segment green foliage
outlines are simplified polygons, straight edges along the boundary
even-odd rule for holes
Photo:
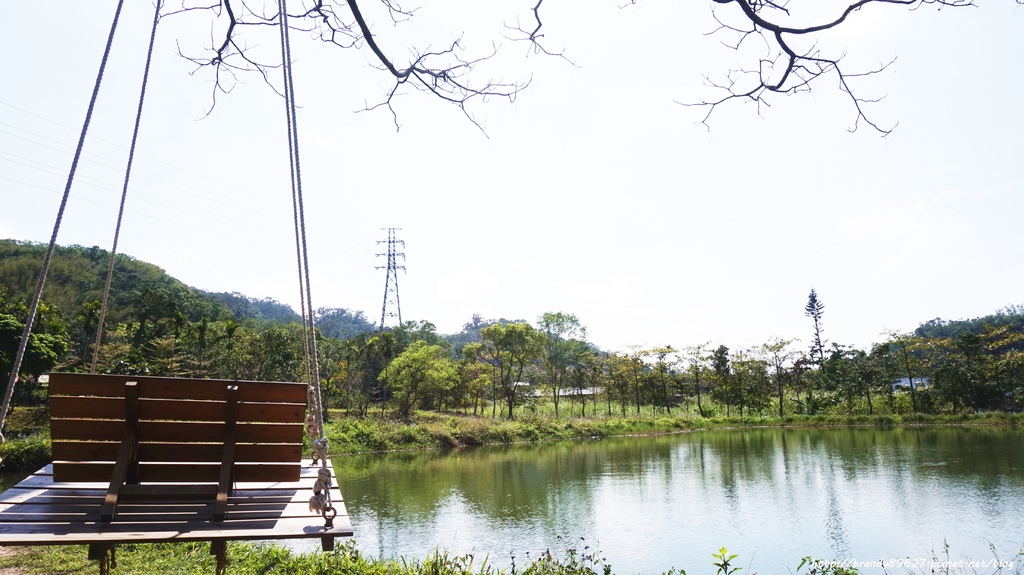
[[[822,319],[824,308],[824,304],[819,300],[814,288],[812,288],[809,294],[807,303],[804,309],[804,315],[812,319],[814,329],[811,348],[811,356],[815,358],[819,366],[825,361],[824,352],[824,348],[826,341],[822,337],[823,330],[822,323]]]
[[[511,569],[499,569],[473,554],[455,555],[440,549],[429,552],[424,558],[378,559],[364,555],[351,539],[338,544],[333,552],[297,554],[275,545],[232,542],[228,544],[229,573],[233,575],[582,575],[611,575],[615,572],[596,549],[591,549],[583,538],[567,543],[559,536],[566,549],[558,551],[545,550],[535,557],[526,552],[526,562],[520,568],[515,555]],[[147,575],[154,573],[169,575],[186,575],[215,572],[215,559],[209,554],[209,543],[167,543],[163,544],[122,544],[117,547],[117,573],[121,575]],[[96,572],[96,561],[88,561],[86,546],[43,546],[18,549],[13,553],[0,556],[0,570],[14,568],[20,573],[47,575],[55,573],[88,575]],[[795,571],[800,575],[858,575],[858,569],[843,566],[835,561],[818,560],[808,556],[803,558]],[[733,565],[737,556],[723,548],[712,555],[718,575],[735,573],[741,569]],[[955,561],[950,561],[949,546],[944,544],[944,560],[933,554],[933,562],[946,565],[935,572],[947,575],[967,575],[968,567],[954,567]],[[1020,553],[1006,562],[1014,565],[1007,573],[1022,574],[1020,566],[1024,553]],[[674,566],[663,575],[686,575],[686,571]]]
[[[379,559],[365,556],[356,546],[353,540],[336,545],[335,551],[324,553],[294,554],[279,546],[229,542],[228,546],[229,572],[235,575],[328,575],[347,574],[380,575],[497,575],[508,572],[489,565],[486,557],[478,561],[474,554],[455,555],[443,550],[435,550],[422,559],[414,558]],[[209,553],[209,543],[167,543],[163,544],[124,544],[117,547],[117,573],[121,575],[148,575],[155,572],[170,575],[186,575],[214,572],[215,560]],[[85,546],[45,546],[24,549],[17,554],[0,557],[0,568],[16,566],[26,573],[50,574],[54,573],[81,574],[95,573],[95,562],[88,560]],[[603,564],[600,556],[583,545],[581,549],[571,545],[564,554],[545,552],[518,571],[513,568],[512,572],[535,575],[598,575],[597,567],[602,575],[611,575],[611,568]]]
[[[891,333],[889,339],[866,352],[834,344],[825,351],[820,324],[824,307],[812,289],[804,312],[815,321],[814,359],[786,349],[792,340],[777,340],[739,353],[708,343],[686,349],[686,366],[671,347],[603,353],[585,340],[585,330],[577,317],[561,312],[543,314],[536,330],[525,321],[487,320],[476,314],[458,335],[442,337],[430,321],[414,321],[378,334],[362,313],[333,307],[315,311],[320,331],[319,368],[326,404],[365,417],[376,407],[383,416],[390,408],[407,418],[417,408],[519,417],[530,414],[561,417],[659,414],[679,410],[699,417],[804,414],[885,415],[967,413],[1022,410],[1024,401],[1024,309],[1014,306],[984,318],[962,322],[931,321],[913,334]],[[115,260],[115,276],[98,355],[100,373],[283,380],[305,380],[303,339],[296,312],[280,302],[232,293],[210,294],[187,287],[155,266],[121,254]],[[99,322],[100,300],[109,254],[97,247],[58,247],[21,374],[26,381],[51,369],[87,370]],[[43,244],[0,240],[0,374],[11,365],[45,248]],[[440,347],[457,368],[457,378],[425,393],[405,373],[394,379],[390,364],[417,341]],[[903,377],[928,380],[928,387],[894,391],[892,384]],[[460,442],[455,434],[442,442]]]
[[[521,395],[519,383],[523,381],[523,373],[527,366],[540,356],[541,350],[542,336],[528,323],[496,324],[480,330],[486,344],[490,359],[498,369],[497,379],[507,406],[506,414],[509,419],[513,418],[517,397]]]
[[[367,319],[362,311],[351,311],[341,308],[320,308],[316,310],[315,317],[316,326],[324,336],[342,340],[347,340],[363,333],[371,333],[375,331],[375,325]]]
[[[526,416],[512,420],[418,412],[413,412],[407,420],[370,417],[362,419],[336,416],[325,427],[334,454],[416,449],[432,449],[489,444],[527,443],[548,441],[583,440],[614,436],[667,434],[688,430],[742,427],[746,426],[837,427],[854,425],[887,428],[899,425],[921,425],[1024,426],[1024,414],[933,415],[913,414],[898,416],[886,414],[845,416],[840,414],[809,416],[789,415],[784,418],[772,417],[743,417],[702,418],[683,414],[670,415],[558,419],[548,416]]]
[[[914,335],[922,338],[933,339],[955,339],[966,333],[980,335],[993,328],[1008,327],[1014,328],[1018,331],[1024,328],[1024,306],[1018,305],[1012,305],[999,310],[995,313],[982,317],[964,320],[944,320],[940,318],[936,318],[923,323],[914,331]]]
[[[382,372],[378,378],[385,381],[398,401],[400,417],[407,418],[412,410],[421,402],[430,403],[435,406],[443,405],[446,394],[455,387],[459,380],[459,373],[457,368],[440,345],[429,345],[424,339],[415,342],[389,363],[387,372]]]
[[[717,560],[711,564],[717,568],[716,575],[731,575],[741,570],[741,567],[732,566],[733,561],[738,557],[738,554],[729,554],[726,548],[722,547],[717,553],[713,553],[712,557]]]
[[[47,372],[53,368],[70,345],[65,333],[34,333],[29,334],[29,339],[19,371],[21,378],[35,379],[39,375]],[[0,376],[5,381],[9,378],[25,328],[25,323],[12,315],[0,313]]]
[[[47,433],[40,433],[21,438],[14,438],[8,437],[5,443],[0,444],[0,473],[26,475],[44,466],[52,460],[50,439]]]
[[[289,306],[270,298],[261,299],[247,296],[237,292],[220,292],[220,293],[200,291],[210,299],[217,302],[231,313],[236,320],[243,320],[248,319],[279,323],[300,323],[302,318]],[[316,313],[321,313],[326,308],[323,308]]]
[[[611,575],[612,571],[611,566],[605,562],[602,554],[587,543],[583,536],[576,541],[568,544],[563,552],[546,549],[530,562],[522,571],[523,575],[599,575]],[[514,558],[512,572],[516,573]],[[563,540],[563,536],[558,536],[559,541]],[[527,553],[528,559],[531,554]]]

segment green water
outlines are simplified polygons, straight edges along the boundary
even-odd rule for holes
[[[713,572],[710,553],[724,546],[738,553],[743,572],[790,573],[804,556],[851,561],[898,561],[926,573],[932,558],[945,559],[943,541],[950,543],[950,559],[992,560],[990,543],[1003,561],[1012,561],[1024,541],[1024,432],[1014,429],[942,429],[728,430],[571,443],[466,449],[445,453],[405,453],[334,458],[334,463],[360,548],[378,556],[421,556],[438,547],[456,553],[489,554],[489,562],[504,567],[548,548],[557,549],[571,542],[598,547],[617,573],[660,573],[674,566],[695,573]],[[882,568],[862,567],[862,573],[882,573]]]

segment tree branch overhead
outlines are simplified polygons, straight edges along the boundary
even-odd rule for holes
[[[707,34],[719,38],[724,46],[740,53],[741,64],[722,73],[704,76],[710,94],[694,101],[676,103],[704,109],[699,123],[709,128],[712,115],[721,106],[736,100],[755,103],[760,114],[776,96],[804,93],[831,80],[848,101],[854,111],[850,132],[864,124],[884,136],[895,127],[881,124],[871,117],[871,106],[882,98],[863,94],[857,80],[884,72],[895,60],[864,68],[850,68],[844,60],[847,53],[823,47],[822,38],[830,32],[847,29],[861,11],[875,7],[916,10],[926,6],[951,9],[975,5],[971,0],[710,0],[711,14],[717,26]],[[301,0],[301,10],[288,16],[291,27],[325,43],[344,49],[369,48],[371,65],[390,76],[390,84],[379,101],[365,104],[364,111],[387,109],[398,127],[395,99],[409,88],[425,92],[459,108],[479,128],[467,104],[496,96],[511,100],[530,83],[478,78],[477,67],[498,55],[499,45],[492,44],[485,53],[469,56],[459,35],[439,48],[410,49],[410,55],[402,62],[374,34],[372,20],[365,10],[373,7],[395,27],[407,23],[416,13],[391,0]],[[178,48],[181,55],[196,65],[196,71],[211,70],[214,78],[213,103],[219,93],[228,93],[243,73],[259,73],[268,85],[274,86],[266,72],[282,64],[259,53],[246,36],[259,27],[277,26],[278,14],[257,0],[225,0],[199,5],[180,0],[181,6],[165,11],[164,16],[201,12],[211,16],[211,37],[207,47],[195,54]],[[575,66],[562,49],[553,49],[546,43],[544,12],[550,0],[523,0],[525,17],[505,26],[506,40],[528,43],[533,53],[560,58]],[[622,7],[639,5],[638,0],[629,0]]]

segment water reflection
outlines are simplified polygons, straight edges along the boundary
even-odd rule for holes
[[[1024,431],[982,429],[806,430],[759,429],[692,433],[650,438],[623,438],[562,444],[465,449],[444,454],[410,453],[340,457],[334,460],[359,544],[366,551],[385,556],[420,556],[438,546],[456,553],[491,552],[490,562],[506,566],[512,553],[521,558],[557,544],[558,535],[595,541],[618,572],[660,573],[673,565],[700,573],[710,566],[710,553],[724,545],[740,553],[747,571],[790,572],[804,555],[864,561],[902,557],[926,558],[948,538],[954,550],[980,560],[990,558],[989,541],[1005,556],[1013,556],[1024,537]]]

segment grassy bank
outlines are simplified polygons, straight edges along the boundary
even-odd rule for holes
[[[556,541],[562,546],[535,554],[525,553],[514,561],[514,566],[500,569],[490,564],[485,556],[454,555],[442,550],[429,553],[422,559],[379,559],[363,555],[351,540],[337,546],[334,552],[295,554],[279,546],[229,542],[227,572],[232,575],[612,575],[630,575],[630,569],[618,569],[606,562],[601,553],[586,546],[584,541]],[[206,543],[169,543],[165,544],[126,544],[117,547],[117,564],[113,572],[119,575],[187,575],[216,572],[216,563]],[[48,546],[27,548],[13,548],[13,552],[0,555],[0,572],[16,575],[91,575],[97,572],[97,561],[88,561],[86,546]],[[1024,550],[1011,557],[969,560],[957,557],[947,549],[920,560],[920,564],[890,565],[882,571],[893,575],[931,573],[946,575],[976,574],[983,564],[982,571],[994,575],[1021,575],[1024,571]],[[724,549],[695,558],[686,566],[672,568],[661,575],[686,575],[688,571],[694,575],[728,575],[759,572],[756,563],[746,563],[746,558]],[[856,575],[860,571],[847,563],[803,557],[785,571],[798,575]]]
[[[350,540],[329,553],[294,554],[278,546],[232,543],[228,547],[229,564],[227,572],[233,575],[559,575],[596,575],[629,574],[630,570],[618,571],[604,561],[603,557],[582,544],[566,546],[559,551],[544,551],[532,557],[521,557],[514,567],[499,569],[489,564],[485,556],[453,555],[441,550],[432,552],[422,559],[377,559],[363,555]],[[115,573],[119,575],[189,575],[215,572],[216,564],[206,543],[170,543],[166,544],[121,545],[117,549]],[[16,574],[65,575],[93,575],[97,569],[97,562],[86,559],[87,551],[84,546],[16,548],[13,554],[0,556],[0,569],[12,568]],[[737,557],[724,549],[694,561],[693,573],[715,575],[731,574],[737,571]],[[857,570],[835,566],[818,566],[807,559],[798,561],[790,572],[802,575],[855,575]],[[687,575],[685,570],[674,568],[663,575]]]
[[[770,417],[736,417],[704,418],[687,415],[662,415],[560,419],[526,416],[510,421],[502,419],[431,413],[420,413],[407,421],[372,416],[362,419],[348,418],[334,412],[326,428],[332,454],[418,449],[436,449],[465,446],[588,439],[628,435],[654,435],[698,430],[727,429],[749,427],[801,427],[816,428],[849,426],[886,427],[929,425],[995,426],[1024,427],[1024,414],[990,412],[981,414],[933,415],[833,415]]]
[[[481,445],[576,440],[632,435],[654,435],[700,430],[770,427],[817,428],[856,426],[885,428],[903,426],[989,426],[1024,427],[1024,413],[991,412],[978,414],[904,415],[831,415],[771,417],[719,417],[705,418],[686,413],[619,417],[557,418],[545,416],[526,415],[510,421],[505,419],[429,412],[419,412],[406,421],[387,416],[373,415],[360,419],[332,411],[326,429],[332,455],[385,451],[439,449]],[[51,460],[47,418],[42,408],[16,408],[8,419],[7,442],[0,447],[0,474],[27,475]]]

